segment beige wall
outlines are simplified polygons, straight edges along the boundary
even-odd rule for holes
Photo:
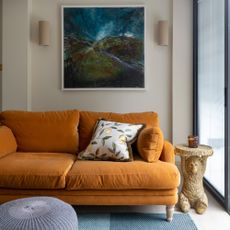
[[[3,110],[10,109],[30,109],[30,76],[30,39],[29,41],[30,33],[29,29],[30,7],[30,0],[3,0],[3,52],[3,56],[2,89],[2,106]]]
[[[181,115],[176,113],[177,108],[183,108],[185,104],[191,105],[191,90],[184,92],[180,95],[185,100],[179,100],[179,92],[176,92],[174,87],[178,84],[182,87],[191,81],[191,55],[190,48],[186,49],[187,55],[181,54],[181,48],[175,45],[173,39],[180,39],[187,32],[187,28],[181,26],[178,20],[173,21],[181,9],[177,6],[183,1],[188,4],[182,4],[182,10],[190,13],[187,15],[183,14],[184,25],[190,28],[192,19],[191,14],[192,9],[189,3],[191,0],[125,0],[115,0],[96,0],[97,4],[145,4],[146,8],[146,66],[145,71],[146,75],[147,87],[146,91],[80,91],[64,92],[60,90],[61,86],[61,29],[60,6],[63,4],[89,5],[93,3],[95,6],[95,1],[89,0],[31,0],[22,0],[18,7],[14,4],[4,14],[5,24],[11,27],[11,32],[19,26],[18,23],[22,25],[22,29],[26,30],[28,23],[31,23],[31,36],[26,37],[24,36],[20,37],[27,50],[25,55],[21,55],[20,48],[12,47],[14,48],[7,47],[7,52],[3,50],[3,54],[6,66],[18,65],[19,62],[24,73],[17,71],[8,71],[9,80],[5,82],[4,87],[10,91],[3,99],[4,109],[17,107],[22,109],[43,110],[51,110],[77,108],[84,110],[126,112],[153,110],[158,112],[161,120],[161,126],[167,139],[172,139],[172,136],[177,136],[176,142],[180,140],[182,136],[191,132],[191,108],[183,113],[184,118],[181,120]],[[37,26],[38,20],[49,20],[51,27],[51,45],[48,47],[39,46],[37,39]],[[170,45],[166,47],[158,46],[156,40],[157,36],[156,29],[157,22],[162,19],[168,20],[170,25]],[[17,21],[17,27],[11,23],[12,19],[10,17],[14,13],[14,17],[21,17],[26,11],[29,18]],[[3,27],[3,33],[7,32],[3,38],[3,44],[11,40],[13,35]],[[178,76],[179,70],[184,64],[183,73],[187,73],[186,78],[181,82],[176,82],[181,80]],[[12,1],[17,4],[18,0],[3,0],[5,5],[9,5]],[[186,36],[188,40],[187,45],[191,46],[192,37]],[[15,55],[7,58],[5,56],[8,52]],[[13,87],[16,80],[19,88]],[[172,57],[179,59],[174,63]],[[33,2],[30,9],[29,2]],[[176,27],[176,33],[172,30]],[[26,4],[21,6],[22,1]]]
[[[192,77],[192,39],[193,35],[192,30],[193,23],[192,22],[192,6],[193,4],[191,0],[173,0],[173,42],[172,71],[173,80],[172,85],[173,96],[172,101],[172,121],[173,143],[187,143],[187,136],[192,133],[192,88],[193,84]]]
[[[171,111],[171,43],[169,47],[159,47],[154,40],[154,27],[159,19],[164,19],[172,21],[172,0],[151,0],[145,1],[146,11],[146,69],[147,91],[86,91],[64,92],[60,90],[61,80],[61,61],[60,57],[61,53],[61,43],[60,39],[61,35],[60,5],[74,3],[79,5],[88,4],[93,1],[71,1],[67,0],[59,1],[33,0],[32,13],[33,30],[32,59],[32,110],[38,110],[72,108],[78,108],[84,110],[127,112],[153,110],[159,113],[161,120],[161,124],[167,138],[171,138],[171,120],[170,122]],[[37,45],[37,30],[35,30],[37,23],[39,19],[44,19],[50,21],[51,27],[51,45],[48,47],[42,47]],[[105,0],[103,1],[97,1],[97,4],[114,4],[114,0]],[[125,4],[139,4],[144,1],[125,0]],[[115,4],[124,4],[124,1],[118,0]]]

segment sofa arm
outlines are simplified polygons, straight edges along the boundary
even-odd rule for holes
[[[4,126],[0,126],[0,158],[5,156],[6,155],[11,153],[16,152],[17,146],[16,140],[12,132],[8,127]]]
[[[161,161],[169,162],[175,164],[175,160],[174,149],[173,145],[168,141],[165,140],[164,143],[162,152],[160,158]]]

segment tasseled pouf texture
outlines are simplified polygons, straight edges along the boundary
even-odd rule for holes
[[[78,221],[76,213],[72,206],[58,199],[50,197],[34,197],[30,198],[24,198],[11,201],[0,205],[0,230],[78,230]]]

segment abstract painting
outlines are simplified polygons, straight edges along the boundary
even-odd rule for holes
[[[145,16],[144,6],[96,6],[92,7],[66,6],[62,6],[62,89],[66,90],[83,89],[144,89],[145,85],[144,62],[145,64],[144,52],[145,30],[144,20]]]

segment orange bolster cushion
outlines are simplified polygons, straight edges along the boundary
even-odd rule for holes
[[[137,140],[137,148],[140,155],[143,159],[144,160],[148,162],[154,162],[158,160],[161,154],[163,147],[164,139],[163,134],[160,128],[158,127],[151,127],[149,128],[144,128],[140,133]]]
[[[4,126],[0,126],[0,158],[7,155],[8,154],[15,152],[16,152],[17,146],[17,144],[14,136],[12,132],[8,127]]]

